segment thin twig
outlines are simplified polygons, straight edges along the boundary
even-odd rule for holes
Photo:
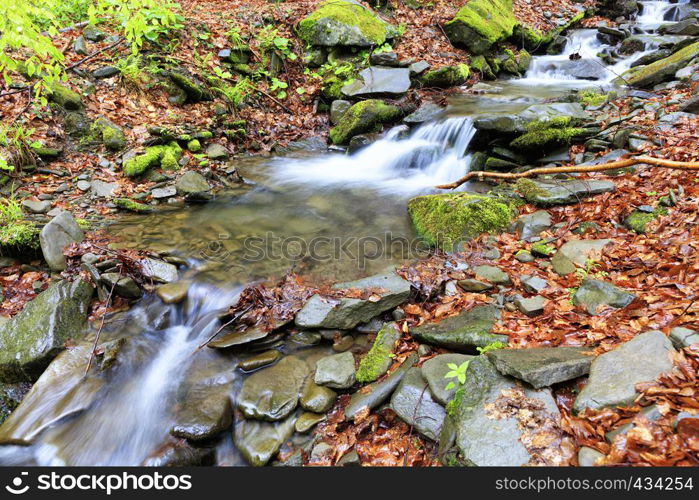
[[[84,63],[102,53],[106,51],[116,47],[124,42],[123,38],[119,40],[87,56],[66,68],[66,71],[74,70],[78,66]]]
[[[475,178],[481,180],[487,178],[510,180],[532,177],[537,175],[567,173],[583,173],[596,172],[617,169],[642,164],[680,170],[699,170],[699,162],[684,162],[661,159],[647,156],[639,156],[597,165],[587,166],[551,167],[541,167],[518,173],[484,172],[478,171],[470,172],[458,180],[451,183],[435,186],[436,189],[454,189]]]
[[[270,99],[289,113],[292,113],[292,111],[278,100],[269,94],[264,91],[260,89],[255,89],[259,92]]]
[[[225,328],[238,320],[252,308],[252,304],[251,304],[241,311],[235,316],[230,320],[224,324],[213,334],[205,341],[196,348],[192,353],[193,355],[200,350],[210,342]]]
[[[85,371],[84,376],[87,376],[91,365],[95,355],[95,353],[100,336],[104,326],[107,311],[101,316],[101,322],[97,333],[95,337],[90,355]],[[116,285],[118,280],[113,282],[105,304],[108,307],[111,301],[114,289]],[[99,286],[99,283],[96,284]]]

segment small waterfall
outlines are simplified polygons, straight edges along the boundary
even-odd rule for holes
[[[450,117],[440,121],[427,123],[417,128],[407,137],[401,137],[398,129],[393,129],[383,138],[351,155],[333,155],[311,160],[279,159],[273,162],[279,183],[309,184],[327,186],[370,186],[379,191],[397,194],[409,194],[428,189],[437,184],[446,182],[462,176],[468,171],[470,160],[466,153],[475,133],[472,117]]]

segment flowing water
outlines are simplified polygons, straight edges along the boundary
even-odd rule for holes
[[[313,281],[349,280],[416,257],[410,242],[416,240],[404,208],[408,197],[433,191],[432,186],[459,178],[470,169],[469,145],[474,136],[475,115],[518,112],[531,104],[581,88],[611,86],[611,81],[661,42],[652,33],[661,23],[676,20],[679,2],[645,1],[633,27],[636,34],[648,36],[646,49],[606,67],[596,56],[607,47],[597,39],[596,30],[585,29],[570,31],[562,54],[535,57],[527,74],[519,80],[493,82],[492,91],[453,98],[443,116],[408,132],[398,126],[373,144],[353,154],[323,153],[261,159],[236,160],[236,167],[250,183],[245,190],[204,206],[124,218],[110,229],[130,246],[166,251],[186,259],[190,265],[182,277],[195,280],[185,303],[168,306],[149,296],[107,325],[100,342],[126,338],[117,370],[82,377],[89,343],[75,350],[76,358],[45,393],[27,396],[23,422],[0,428],[0,433],[38,436],[30,447],[0,446],[0,464],[135,465],[152,462],[154,455],[166,442],[185,388],[195,374],[239,379],[235,372],[236,355],[196,349],[221,325],[217,314],[234,302],[242,285],[257,279],[277,279],[290,269]],[[218,464],[239,463],[228,438],[220,445]],[[313,254],[311,242],[320,242],[324,251]],[[313,348],[303,354],[314,357],[320,350]]]

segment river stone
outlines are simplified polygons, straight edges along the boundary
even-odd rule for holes
[[[172,197],[176,195],[178,190],[173,186],[166,186],[168,187],[156,188],[151,191],[152,197],[156,200],[160,200]]]
[[[253,371],[272,364],[279,360],[282,356],[281,352],[272,348],[271,350],[264,351],[258,354],[248,358],[238,363],[237,368],[238,368],[245,372]]]
[[[188,291],[191,285],[191,281],[187,280],[182,280],[158,286],[156,290],[156,294],[165,304],[173,304],[182,302],[187,297]]]
[[[294,356],[287,356],[271,367],[263,369],[252,374],[243,382],[238,398],[237,404],[246,417],[263,420],[274,421],[284,419],[296,408],[302,386],[310,371],[309,366],[302,360]]]
[[[411,336],[421,342],[446,348],[461,352],[475,352],[477,347],[484,347],[491,343],[498,341],[508,343],[508,336],[490,333],[494,324],[500,317],[500,310],[492,305],[482,306],[475,307],[456,316],[446,318],[436,323],[429,323],[409,329]]]
[[[385,94],[396,95],[404,94],[409,89],[411,84],[410,77],[410,72],[408,68],[397,68],[389,67],[373,66],[363,70],[359,74],[360,79],[355,79],[350,83],[341,88],[341,92],[345,95],[351,97],[365,97]]]
[[[92,195],[102,198],[110,198],[114,196],[114,192],[121,186],[116,182],[112,182],[112,183],[99,180],[95,180],[91,182]]]
[[[699,343],[699,333],[693,330],[687,328],[681,327],[673,327],[670,332],[670,338],[675,347],[678,349],[691,346],[690,345]]]
[[[552,220],[550,214],[544,210],[541,210],[525,215],[518,218],[515,224],[515,229],[519,234],[521,239],[525,240],[533,236],[537,236],[542,232],[550,228],[552,224]]]
[[[543,279],[536,276],[522,275],[520,279],[522,285],[525,291],[532,293],[538,293],[547,288],[549,285],[547,281]]]
[[[412,125],[420,124],[429,121],[435,120],[444,113],[444,109],[440,106],[432,101],[428,101],[422,105],[415,111],[404,118],[402,122]]]
[[[407,300],[410,293],[410,283],[397,275],[392,271],[351,282],[337,284],[332,287],[337,290],[348,289],[356,289],[374,292],[381,297],[377,301],[352,298],[330,299],[315,295],[309,299],[294,320],[297,326],[305,328],[351,329],[362,323],[367,322],[379,314],[394,307]]]
[[[351,352],[346,352],[325,357],[317,361],[314,383],[336,389],[346,389],[352,386],[355,382],[355,374],[356,376],[354,357]]]
[[[36,380],[53,358],[62,350],[69,339],[79,337],[86,325],[87,309],[94,289],[86,282],[79,279],[73,282],[64,281],[55,282],[33,300],[27,303],[22,311],[15,316],[0,329],[0,382],[19,382]]]
[[[488,358],[501,373],[527,382],[537,389],[576,378],[588,373],[591,364],[594,359],[589,348],[579,347],[538,347],[525,349],[498,349],[487,353]]]
[[[535,296],[530,298],[518,297],[514,302],[515,307],[522,313],[529,317],[534,317],[543,314],[547,300],[541,296]]]
[[[456,391],[456,387],[446,390],[445,387],[454,379],[448,379],[444,377],[452,369],[447,366],[452,363],[458,366],[474,358],[473,356],[449,353],[438,355],[424,362],[421,368],[423,378],[427,381],[432,395],[435,400],[444,405],[451,401]]]
[[[188,171],[177,180],[176,185],[177,194],[188,196],[192,196],[201,195],[209,192],[211,188],[204,176],[194,171]]]
[[[0,444],[15,444],[28,445],[47,428],[59,421],[83,411],[92,405],[105,380],[99,376],[83,376],[93,347],[92,343],[81,343],[60,353],[41,375],[19,405],[0,428]]]
[[[600,259],[603,247],[613,242],[608,239],[598,239],[596,240],[572,240],[567,242],[560,247],[552,259],[553,270],[560,275],[566,275],[575,272],[577,266],[584,267],[589,260],[596,261]]]
[[[604,305],[616,308],[622,308],[627,306],[634,300],[635,295],[625,291],[609,283],[588,278],[584,280],[573,296],[573,304],[584,307],[589,315],[595,315],[599,306]]]
[[[535,187],[525,194],[527,201],[539,206],[546,206],[570,204],[575,203],[585,197],[613,191],[616,187],[612,181],[602,180],[589,180],[583,181],[574,180],[570,181],[532,181]]]
[[[508,275],[503,271],[495,266],[485,265],[481,265],[473,268],[474,271],[477,276],[490,282],[495,284],[506,285],[510,283],[510,279]]]
[[[51,204],[49,201],[33,200],[22,200],[22,207],[26,209],[29,213],[34,214],[44,214],[48,212],[51,208]]]
[[[287,324],[289,321],[278,321],[273,324],[271,329],[266,329],[261,326],[256,326],[245,330],[241,332],[231,332],[216,338],[207,344],[208,347],[222,349],[249,343],[252,342],[261,340],[269,336],[271,333]]]
[[[302,390],[299,402],[301,407],[305,410],[315,413],[325,413],[331,408],[337,397],[337,395],[333,390],[315,383],[314,380],[309,377],[306,381]]]
[[[305,412],[300,415],[295,424],[295,430],[300,433],[304,433],[308,432],[316,425],[324,420],[325,420],[325,415],[309,412]]]
[[[125,277],[118,273],[105,273],[100,276],[100,282],[104,284],[110,290],[113,288],[115,294],[122,297],[130,299],[137,299],[141,297],[142,293],[140,288],[136,282],[130,277]]]
[[[73,243],[80,243],[84,238],[84,234],[70,212],[66,211],[61,211],[41,230],[40,237],[40,244],[44,258],[52,271],[63,271],[66,267],[66,261],[63,252],[66,247]]]
[[[393,352],[401,336],[396,324],[387,324],[379,331],[369,352],[362,357],[357,372],[357,381],[361,383],[373,382],[388,372],[393,363]]]
[[[515,389],[519,386],[514,380],[499,373],[486,356],[478,356],[469,363],[464,386],[451,414],[456,428],[456,443],[466,464],[474,466],[520,466],[527,465],[532,457],[522,442],[523,431],[515,416],[495,418],[490,414],[491,405],[503,395],[503,391]],[[560,418],[559,411],[549,389],[535,390],[523,387],[524,394],[528,398],[536,400],[542,405],[542,415],[550,418],[557,422]]]
[[[150,258],[146,258],[139,261],[140,268],[145,278],[162,283],[168,283],[176,281],[178,278],[177,268],[175,265],[156,259]]]
[[[408,371],[418,362],[419,358],[416,353],[411,353],[396,370],[383,380],[379,382],[375,382],[366,386],[360,391],[356,392],[351,396],[350,401],[344,410],[345,417],[350,420],[360,413],[366,408],[372,410],[382,404],[393,392]]]
[[[230,427],[232,419],[231,394],[234,380],[233,371],[203,378],[187,388],[186,392],[180,403],[171,434],[177,437],[185,438],[192,441],[201,441],[210,439]]]
[[[636,415],[635,415],[631,421],[606,433],[605,435],[605,439],[609,444],[613,443],[617,436],[626,435],[631,429],[635,428],[637,419],[643,419],[651,422],[655,422],[663,418],[663,414],[660,411],[659,407],[655,404],[642,408]]]
[[[489,283],[474,279],[470,278],[457,281],[457,285],[465,291],[470,292],[478,293],[492,289],[493,285]]]
[[[578,453],[578,464],[582,467],[586,467],[595,466],[595,462],[600,458],[604,457],[605,455],[594,449],[587,447],[582,446]]]
[[[640,383],[654,380],[660,374],[670,371],[673,367],[670,355],[674,352],[671,341],[660,331],[653,330],[637,336],[613,350],[598,356],[591,364],[589,381],[576,398],[573,407],[575,414],[587,408],[596,409],[618,406],[628,406],[632,404],[638,394],[634,386]]]
[[[340,120],[347,110],[351,107],[352,103],[350,101],[339,99],[332,101],[330,111],[330,118],[331,124],[336,125]]]
[[[443,407],[433,399],[428,383],[424,380],[420,368],[410,368],[391,397],[390,408],[402,419],[423,435],[435,441],[439,439],[440,432],[446,413]]]
[[[271,458],[277,454],[283,444],[291,437],[294,432],[296,417],[290,416],[284,420],[272,423],[249,420],[245,420],[235,423],[234,440],[237,448],[250,465],[259,467],[267,464]]]
[[[178,467],[208,465],[212,465],[216,457],[216,449],[212,447],[194,446],[186,441],[178,439],[171,438],[170,441],[158,448],[155,453],[144,460],[142,466],[147,467]]]
[[[474,121],[474,125],[476,129],[483,131],[495,132],[501,134],[525,133],[528,124],[534,121],[541,120],[548,120],[562,116],[569,116],[574,119],[578,119],[585,120],[590,118],[579,103],[549,103],[547,104],[535,104],[518,113],[512,114],[488,114],[477,117]]]
[[[212,143],[207,147],[206,152],[207,157],[212,160],[217,161],[222,161],[227,159],[229,155],[227,150],[221,145],[216,143]]]

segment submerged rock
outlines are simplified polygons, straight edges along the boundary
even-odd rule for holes
[[[579,394],[574,402],[573,411],[577,413],[587,408],[596,409],[610,407],[631,405],[637,396],[636,385],[642,382],[652,381],[661,374],[670,371],[672,367],[671,353],[675,352],[669,339],[661,331],[650,331],[637,336],[613,350],[598,356],[593,362],[590,369],[590,376],[587,384]]]
[[[584,307],[589,314],[593,315],[597,313],[597,309],[601,305],[609,306],[615,308],[623,308],[630,304],[634,299],[635,295],[625,291],[609,283],[592,279],[584,279],[582,283],[573,296],[573,304]]]
[[[594,357],[590,349],[581,347],[543,347],[539,348],[517,349],[500,349],[486,353],[489,359],[499,371],[505,375],[509,375],[527,382],[535,388],[540,388],[576,378],[588,373]]]
[[[439,439],[440,432],[446,413],[443,407],[433,399],[427,383],[423,378],[420,368],[411,368],[405,375],[393,394],[390,403],[391,409],[403,420],[420,433],[435,441]]]
[[[499,341],[504,343],[508,342],[508,336],[490,333],[494,324],[500,317],[500,311],[494,306],[476,306],[471,309],[454,316],[443,319],[436,323],[429,323],[410,329],[410,335],[421,342],[463,352],[475,352],[477,347],[485,347],[489,344]]]
[[[274,423],[245,420],[236,423],[234,434],[235,445],[251,466],[264,466],[275,456],[282,446],[292,435],[295,429],[296,416],[290,416],[284,420]]]
[[[362,323],[366,323],[379,314],[394,307],[407,300],[410,293],[410,283],[397,275],[392,269],[388,272],[351,282],[339,283],[332,287],[337,290],[348,289],[355,289],[371,291],[374,296],[379,295],[378,300],[373,299],[342,298],[338,299],[324,298],[319,295],[313,295],[295,317],[296,326],[307,328],[350,329]]]
[[[294,356],[287,356],[271,367],[263,369],[252,374],[244,381],[237,399],[237,405],[246,417],[256,419],[272,421],[280,420],[290,415],[297,406],[300,392],[304,382],[310,373],[310,368],[304,361]]]
[[[93,288],[86,282],[79,279],[73,282],[61,281],[52,284],[33,300],[27,303],[22,311],[0,328],[0,382],[35,381],[53,358],[64,348],[67,341],[79,337],[86,325],[88,304],[93,294]]]

